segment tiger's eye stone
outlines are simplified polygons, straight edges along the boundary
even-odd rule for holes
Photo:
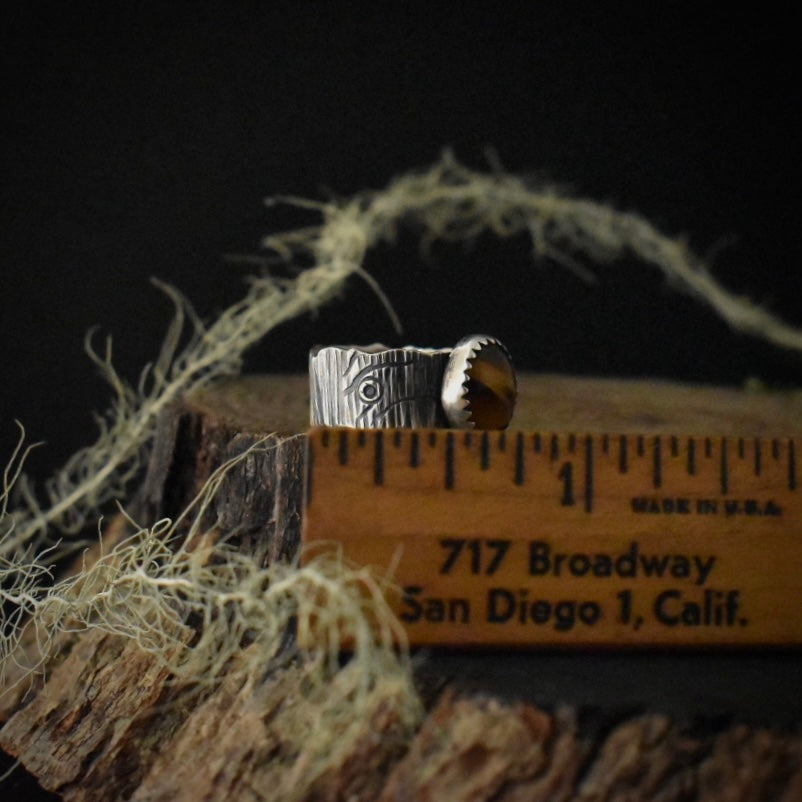
[[[516,379],[509,357],[498,345],[491,344],[482,348],[472,360],[466,373],[465,394],[469,419],[476,429],[502,429],[507,427],[512,417],[516,398]]]
[[[443,408],[450,425],[459,428],[492,429],[503,429],[509,424],[513,413],[517,390],[515,374],[511,359],[505,347],[495,338],[484,335],[472,335],[461,340],[452,351],[444,376],[442,396]]]

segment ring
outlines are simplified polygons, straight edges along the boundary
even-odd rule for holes
[[[506,348],[495,338],[483,335],[472,335],[459,341],[454,348],[435,349],[414,347],[392,348],[379,344],[364,346],[318,346],[309,351],[311,425],[363,428],[418,428],[447,427],[475,429],[502,429],[508,425],[513,413],[516,394],[516,380],[511,358]]]

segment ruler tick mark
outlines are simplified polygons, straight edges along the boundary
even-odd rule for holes
[[[793,440],[789,438],[788,447],[788,489],[793,491],[797,488],[796,469],[796,463],[795,444]]]
[[[739,437],[737,447],[738,453],[738,457],[742,460],[745,456],[745,442],[743,437]]]
[[[636,441],[636,451],[638,456],[641,457],[645,454],[645,440],[643,436],[639,434]]]
[[[676,458],[679,453],[679,446],[677,437],[672,435],[670,438],[670,452],[672,457]]]
[[[654,438],[653,445],[653,486],[656,488],[660,488],[662,483],[662,449],[661,438],[659,435]]]
[[[722,438],[720,445],[720,483],[722,496],[728,493],[729,476],[728,478],[728,442],[726,438]]]
[[[420,465],[419,452],[419,436],[418,432],[413,431],[410,436],[410,452],[409,463],[411,468],[416,468]]]
[[[710,458],[712,455],[712,442],[709,437],[705,437],[704,442],[704,453],[706,458]]]
[[[779,459],[779,442],[776,438],[772,440],[771,449],[772,447],[772,456],[775,460]]]
[[[465,448],[470,448],[472,445],[472,432],[466,431],[463,439]]]
[[[591,513],[593,508],[594,479],[593,464],[593,439],[591,435],[586,435],[585,440],[585,486],[584,507],[586,513]]]
[[[347,465],[348,461],[349,444],[348,441],[348,432],[342,429],[339,433],[338,446],[338,460],[340,465]]]
[[[619,473],[626,473],[628,469],[628,458],[627,454],[628,446],[627,435],[621,435],[619,439]]]
[[[506,433],[502,431],[498,437],[498,448],[501,453],[505,452],[506,448]]]
[[[550,447],[550,461],[556,461],[559,457],[559,441],[557,435],[553,434],[551,438]]]
[[[435,447],[437,440],[437,433],[434,431],[430,431],[428,437],[428,442],[430,447]]]
[[[321,443],[324,448],[329,448],[330,434],[328,429],[323,429],[321,437]]]
[[[367,435],[365,430],[359,430],[357,436],[357,445],[361,448],[365,447],[367,439]]]
[[[542,447],[541,437],[540,433],[535,433],[534,438],[534,443],[533,445],[535,453],[541,453]]]
[[[384,481],[384,432],[378,429],[374,436],[374,485],[382,485]]]
[[[690,475],[694,475],[696,471],[696,442],[694,438],[690,436],[687,443],[687,473]]]
[[[402,434],[400,429],[396,429],[394,433],[393,440],[394,445],[397,449],[402,445]]]
[[[762,469],[762,454],[761,443],[759,439],[755,437],[754,444],[754,472],[756,476],[760,476]]]
[[[569,453],[574,453],[576,445],[576,437],[574,434],[570,434],[568,438],[568,443],[567,445]]]
[[[522,432],[518,432],[516,436],[515,465],[515,476],[514,480],[516,485],[523,485],[525,476],[524,436]]]
[[[487,430],[482,433],[480,444],[480,466],[482,470],[488,470],[490,466],[490,459],[489,436]]]

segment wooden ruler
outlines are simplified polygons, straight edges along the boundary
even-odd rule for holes
[[[758,438],[616,434],[574,434],[525,431],[467,432],[448,430],[357,430],[319,428],[310,431],[304,541],[311,554],[326,541],[341,545],[348,560],[386,572],[392,564],[398,588],[389,597],[413,644],[474,645],[757,645],[802,644],[802,437]]]

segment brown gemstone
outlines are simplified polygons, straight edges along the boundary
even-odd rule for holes
[[[505,429],[512,418],[516,397],[516,382],[514,370],[506,351],[498,345],[489,343],[480,347],[470,362],[470,366],[466,372],[467,380],[464,385],[469,419],[476,429]]]

